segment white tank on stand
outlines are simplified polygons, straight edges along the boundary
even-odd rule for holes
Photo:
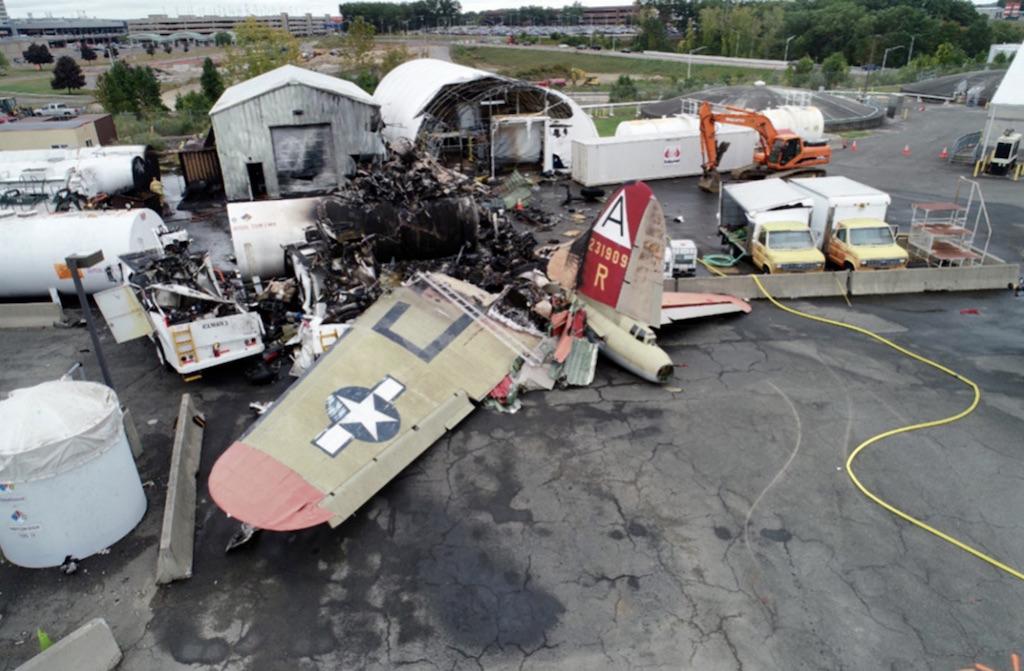
[[[823,115],[819,108],[812,106],[805,106],[786,105],[781,107],[765,109],[762,113],[770,119],[777,130],[790,130],[805,140],[814,141],[822,139],[824,132],[824,120]]]
[[[73,253],[87,253],[100,249],[104,254],[104,262],[83,272],[83,285],[88,294],[120,284],[108,278],[107,269],[116,267],[118,257],[126,253],[160,248],[158,233],[165,229],[162,217],[150,210],[141,208],[128,210],[102,210],[27,216],[23,217],[9,211],[0,216],[0,241],[0,297],[25,297],[46,295],[51,287],[68,294],[74,293],[74,284],[64,260]]]
[[[699,119],[693,115],[679,115],[669,117],[623,121],[616,128],[615,137],[624,137],[677,134],[697,130],[699,126]]]
[[[67,556],[83,559],[112,545],[131,531],[142,518],[148,505],[125,433],[118,398],[110,388],[93,382],[53,381],[12,392],[10,397],[0,402],[0,426],[4,426],[4,438],[0,443],[0,549],[8,560],[19,567],[36,568],[59,566]]]

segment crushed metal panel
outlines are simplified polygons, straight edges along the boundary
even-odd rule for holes
[[[229,514],[258,528],[293,531],[331,520],[335,524],[355,510],[443,433],[437,426],[451,427],[469,412],[469,399],[481,400],[508,372],[517,354],[474,319],[430,288],[401,287],[379,300],[353,323],[353,328],[244,435],[224,453],[210,474],[210,490],[216,502]]]
[[[153,330],[145,311],[132,289],[126,284],[101,291],[94,294],[94,298],[116,342],[120,344],[141,337],[150,335]]]
[[[592,383],[595,377],[597,357],[599,349],[597,344],[581,338],[575,338],[572,343],[572,348],[569,355],[564,364],[564,372],[566,383],[573,386],[586,386]]]

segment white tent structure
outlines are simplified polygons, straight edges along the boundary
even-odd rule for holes
[[[374,99],[380,104],[385,138],[392,140],[402,139],[424,144],[433,154],[489,164],[492,170],[504,164],[538,163],[546,170],[570,168],[573,139],[597,138],[598,134],[593,121],[576,102],[563,93],[528,82],[436,59],[417,59],[400,65],[385,76],[374,93]]]
[[[989,104],[989,116],[983,136],[982,148],[984,156],[989,152],[990,142],[995,140],[1007,128],[1014,128],[1019,131],[1024,130],[1024,46],[1022,44]]]

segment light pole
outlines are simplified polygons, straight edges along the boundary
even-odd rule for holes
[[[915,39],[916,39],[916,35],[912,35],[908,53],[907,61],[907,65],[909,65],[912,59]]]
[[[905,48],[903,45],[898,45],[890,48],[886,48],[883,55],[883,59],[881,67],[881,71],[885,72],[884,71],[887,58],[889,52]]]
[[[788,53],[790,42],[798,36],[794,35],[787,37],[785,44],[784,57],[784,61],[788,63]]]
[[[78,299],[82,308],[97,360],[105,385],[112,389],[114,388],[102,349],[92,312],[81,280],[80,269],[87,269],[103,261],[104,257],[102,250],[98,250],[89,254],[73,254],[65,258],[65,262],[72,276]]]
[[[687,77],[688,81],[691,77],[692,63],[692,56],[693,54],[705,49],[709,47],[703,46],[692,50],[688,51],[688,58]]]

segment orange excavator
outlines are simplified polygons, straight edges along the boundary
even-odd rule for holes
[[[727,142],[717,143],[715,124],[722,123],[750,127],[760,135],[760,146],[754,154],[754,163],[732,170],[732,178],[739,180],[762,179],[769,176],[780,177],[799,176],[824,176],[825,170],[819,166],[828,164],[831,159],[831,149],[826,141],[810,142],[791,132],[777,130],[768,117],[763,114],[738,107],[724,106],[724,112],[713,112],[710,102],[704,101],[699,108],[699,114],[704,173],[699,183],[701,189],[714,193],[720,190],[721,176],[718,170],[719,160],[728,147]]]

